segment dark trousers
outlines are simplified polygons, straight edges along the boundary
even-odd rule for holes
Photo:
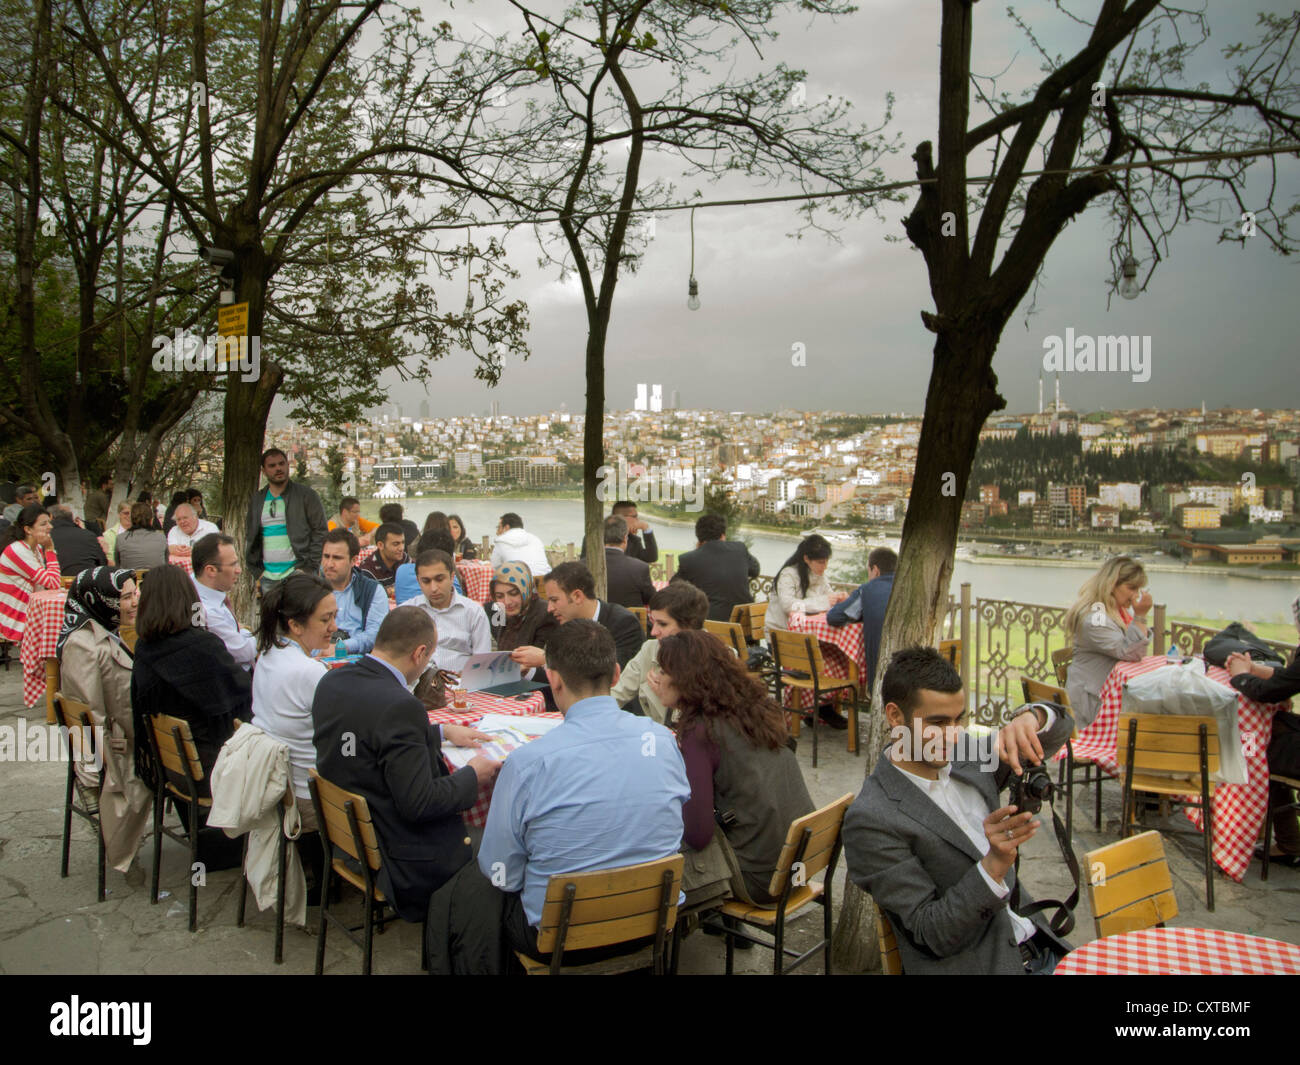
[[[1300,726],[1290,714],[1284,712],[1274,715],[1272,738],[1266,754],[1270,772],[1294,778],[1300,777]],[[1295,810],[1278,810],[1274,815],[1273,828],[1274,843],[1288,854],[1300,854],[1300,823]],[[1268,799],[1270,807],[1277,807],[1295,801],[1295,793],[1286,786],[1271,781]]]

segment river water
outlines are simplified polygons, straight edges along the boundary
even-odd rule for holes
[[[1290,603],[1300,591],[1300,578],[1262,580],[1232,573],[1180,567],[1172,572],[1156,570],[1148,574],[1154,601],[1167,605],[1170,618],[1199,618],[1290,623]],[[478,497],[455,498],[439,497],[433,500],[402,500],[406,516],[422,526],[425,515],[435,509],[461,515],[469,534],[477,543],[483,535],[493,536],[501,513],[512,511],[522,516],[526,528],[549,545],[555,542],[581,544],[582,506],[580,500],[537,500]],[[957,596],[962,582],[972,583],[972,598],[998,598],[1037,604],[1069,606],[1091,572],[1092,562],[1086,567],[1039,562],[957,560],[951,590]],[[751,550],[762,565],[762,574],[773,576],[795,548],[795,539],[755,532]],[[683,552],[696,547],[692,526],[652,522],[661,551]],[[837,574],[837,555],[847,560],[856,550],[852,544],[835,544],[830,573],[833,580]],[[379,501],[365,500],[362,511],[371,519],[377,517]]]

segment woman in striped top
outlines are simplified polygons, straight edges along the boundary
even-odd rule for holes
[[[0,638],[14,643],[21,642],[26,622],[28,602],[32,593],[39,589],[58,589],[61,585],[61,569],[51,542],[51,520],[43,507],[31,505],[22,510],[8,531],[11,540],[0,555]]]

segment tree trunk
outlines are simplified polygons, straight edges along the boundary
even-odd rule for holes
[[[605,399],[605,378],[604,349],[609,315],[607,308],[598,308],[591,322],[586,354],[586,381],[587,385],[584,428],[584,535],[588,546],[587,564],[593,576],[597,597],[605,598],[607,591],[607,578],[603,545],[603,502],[597,495],[599,481],[598,470],[604,463],[603,438],[603,422]]]
[[[946,608],[963,502],[982,427],[989,414],[1005,406],[990,365],[1002,327],[975,325],[940,333],[935,343],[933,364],[911,492],[903,528],[897,569],[882,635],[863,750],[870,774],[890,735],[879,690],[885,667],[894,651],[915,644],[932,645]],[[837,960],[846,971],[862,971],[875,964],[878,951],[873,900],[848,880],[834,941]]]

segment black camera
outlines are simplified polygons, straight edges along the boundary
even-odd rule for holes
[[[1053,792],[1053,784],[1046,767],[1030,765],[1025,767],[1022,776],[1012,776],[1007,804],[1016,806],[1018,812],[1038,813],[1041,809],[1044,799],[1050,804]]]

